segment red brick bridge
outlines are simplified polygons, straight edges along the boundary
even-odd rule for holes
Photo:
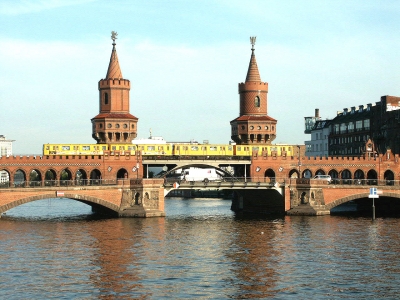
[[[392,210],[398,208],[400,193],[398,156],[390,153],[386,155],[357,157],[320,157],[316,158],[300,157],[281,157],[253,156],[250,164],[244,164],[242,168],[247,177],[243,177],[247,184],[226,184],[220,188],[234,191],[232,209],[236,211],[270,212],[314,215],[329,214],[331,209],[341,204],[351,201],[364,202],[369,205],[369,187],[377,186],[384,192],[379,200]],[[144,165],[140,156],[120,155],[116,153],[112,155],[96,156],[22,156],[0,157],[0,170],[8,172],[9,182],[0,184],[0,214],[21,204],[41,199],[63,197],[74,199],[91,205],[93,210],[112,213],[118,216],[135,216],[139,217],[164,216],[164,190],[169,187],[163,179],[145,179],[143,175],[150,162]],[[295,178],[300,175],[310,177],[319,174],[330,174],[334,180],[329,184],[325,182],[308,178]],[[207,187],[212,188],[212,182]]]

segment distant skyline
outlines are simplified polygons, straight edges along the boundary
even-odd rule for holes
[[[197,1],[180,0],[162,1],[30,0],[2,0],[0,4],[0,102],[0,134],[15,141],[13,148],[15,154],[39,154],[44,143],[95,143],[91,136],[91,119],[98,114],[98,83],[106,74],[112,47],[111,31],[119,32],[116,46],[123,77],[131,81],[130,113],[139,118],[138,138],[147,138],[151,128],[153,136],[162,136],[169,141],[207,140],[211,143],[228,143],[230,139],[230,121],[239,115],[238,83],[245,80],[251,53],[250,36],[257,36],[255,51],[261,79],[269,84],[268,103],[268,115],[278,120],[276,143],[302,144],[310,137],[304,134],[304,117],[314,115],[315,108],[319,108],[321,118],[332,118],[344,108],[378,102],[383,95],[400,96],[400,77],[399,62],[400,2],[394,0],[380,1],[371,0],[337,1],[237,1],[233,0]]]

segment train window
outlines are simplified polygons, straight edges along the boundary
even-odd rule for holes
[[[46,146],[46,150],[49,150],[49,146]]]
[[[123,146],[119,146],[120,151],[121,150],[124,150],[126,148]]]
[[[232,151],[232,146],[229,146],[228,149],[230,151]]]
[[[217,151],[217,147],[213,146],[211,146],[210,149],[210,151]]]
[[[237,150],[240,151],[241,151],[241,147],[239,146],[237,146]]]
[[[82,150],[90,150],[90,146],[82,146]]]
[[[159,150],[163,151],[163,146],[159,146],[158,149]]]
[[[102,146],[102,150],[106,150],[108,148],[106,146]]]
[[[254,151],[258,151],[259,149],[259,147],[252,147],[253,152]]]
[[[202,148],[203,151],[207,150],[207,148],[208,147],[204,146]]]
[[[176,150],[179,150],[179,146],[176,146]]]
[[[192,145],[191,150],[196,151],[198,150],[198,146],[193,146]]]
[[[184,148],[183,146],[184,150],[188,150],[188,146],[184,146]]]
[[[148,145],[147,150],[152,151],[156,150],[155,149],[155,146],[149,146]]]
[[[116,150],[116,146],[112,146],[111,150],[112,148],[112,150]]]
[[[70,146],[62,146],[62,150],[66,150],[64,151],[70,150]]]

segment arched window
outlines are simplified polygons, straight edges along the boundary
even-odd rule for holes
[[[108,93],[105,93],[104,96],[104,103],[107,104],[108,104]]]
[[[260,107],[260,98],[257,96],[256,96],[254,101],[255,105],[255,107]]]

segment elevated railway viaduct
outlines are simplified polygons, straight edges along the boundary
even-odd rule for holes
[[[164,215],[164,191],[172,189],[200,189],[213,188],[233,190],[232,210],[239,211],[266,212],[315,215],[329,214],[331,209],[345,202],[363,199],[367,204],[369,187],[378,186],[383,192],[381,197],[386,199],[385,205],[391,209],[396,208],[400,194],[400,174],[398,155],[392,155],[389,151],[383,155],[375,156],[366,155],[361,157],[286,157],[254,156],[236,165],[237,174],[230,181],[219,183],[209,183],[181,184],[175,187],[165,179],[147,179],[146,169],[152,165],[159,165],[161,161],[144,159],[140,156],[120,155],[117,151],[113,155],[95,156],[14,156],[0,158],[0,170],[7,171],[10,181],[2,184],[0,190],[0,214],[17,205],[40,199],[63,197],[74,199],[89,204],[97,210],[113,211],[116,215],[144,217]],[[315,174],[328,174],[332,176],[332,183],[311,179]],[[188,166],[200,163],[195,160],[185,160],[184,165],[179,161],[169,161],[170,165]],[[208,162],[201,161],[202,165],[216,166],[218,162]],[[219,163],[227,165],[225,161]]]

